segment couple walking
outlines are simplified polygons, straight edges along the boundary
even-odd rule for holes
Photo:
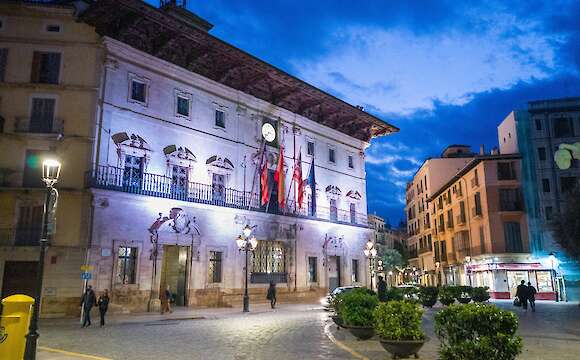
[[[538,291],[532,286],[531,282],[528,282],[526,287],[525,281],[523,279],[518,287],[517,286],[516,297],[520,300],[521,304],[523,310],[527,310],[528,300],[533,313],[535,311],[535,295]]]
[[[91,285],[88,285],[81,299],[82,315],[83,319],[82,328],[87,327],[91,325],[90,313],[93,307],[98,307],[100,314],[100,325],[101,327],[105,325],[105,315],[107,311],[110,300],[108,295],[108,291],[106,288],[97,300],[94,290],[93,290]]]

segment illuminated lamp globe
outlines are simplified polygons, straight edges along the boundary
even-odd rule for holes
[[[48,185],[54,185],[58,180],[60,173],[61,168],[61,164],[57,160],[51,159],[47,159],[43,161],[43,165],[42,180]]]
[[[245,225],[245,226],[242,231],[243,231],[243,233],[245,237],[249,237],[250,236],[252,232],[252,228],[249,225]]]

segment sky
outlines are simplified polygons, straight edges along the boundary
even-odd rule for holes
[[[526,109],[527,101],[580,95],[580,1],[559,0],[493,1],[433,1],[365,0],[353,1],[331,0],[222,0],[190,1],[187,8],[214,24],[212,34],[354,105],[362,105],[369,112],[400,128],[400,133],[372,140],[366,159],[368,210],[386,218],[395,226],[404,218],[405,185],[426,158],[438,156],[448,144],[468,144],[477,152],[482,143],[488,150],[497,145],[497,126],[513,109]]]

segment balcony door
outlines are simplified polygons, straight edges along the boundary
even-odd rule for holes
[[[226,201],[225,200],[225,175],[221,174],[213,173],[212,176],[212,197],[213,201],[222,202]]]
[[[130,191],[137,191],[141,189],[142,180],[143,176],[143,159],[144,158],[130,155],[126,155],[125,159],[125,163],[123,175],[123,186]]]
[[[28,131],[34,133],[51,133],[53,128],[55,105],[55,99],[47,98],[33,98],[32,103],[31,114]]]
[[[172,168],[172,193],[180,198],[183,198],[187,197],[188,191],[188,168],[183,166],[173,165]]]

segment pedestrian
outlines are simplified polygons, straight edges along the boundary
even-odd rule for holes
[[[378,276],[378,282],[377,287],[378,297],[381,302],[387,301],[387,285],[382,276]]]
[[[167,285],[167,286],[161,297],[161,314],[163,314],[166,312],[172,313],[173,311],[171,307],[172,294],[170,289],[170,285]]]
[[[81,304],[83,316],[83,320],[82,327],[87,327],[91,325],[90,313],[92,308],[96,305],[96,297],[91,285],[88,285],[85,292],[81,298]]]
[[[533,286],[532,286],[531,282],[528,282],[528,287],[527,285],[528,291],[528,298],[532,312],[535,312],[535,295],[537,292],[536,288]]]
[[[528,288],[525,284],[525,280],[521,280],[521,284],[517,287],[516,295],[520,301],[521,303],[522,309],[527,311],[528,293]]]
[[[272,280],[267,291],[267,299],[270,300],[271,308],[274,309],[277,302],[276,295],[276,286],[274,282]]]
[[[99,309],[100,315],[100,325],[102,328],[105,324],[105,315],[108,309],[109,302],[110,300],[108,294],[108,289],[105,289],[102,295],[99,296],[97,303]]]

